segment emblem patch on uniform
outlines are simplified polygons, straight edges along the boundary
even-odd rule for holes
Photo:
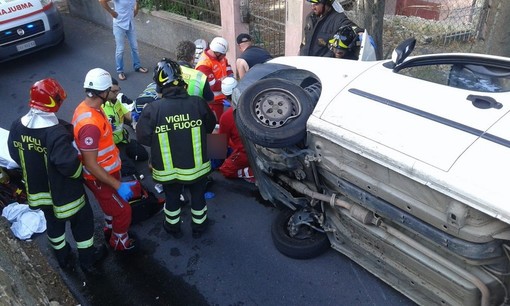
[[[92,137],[86,137],[84,140],[84,142],[85,144],[90,146],[90,144],[91,146],[94,142]]]

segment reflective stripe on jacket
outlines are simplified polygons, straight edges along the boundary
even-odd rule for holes
[[[203,160],[203,153],[207,149],[202,146],[201,135],[201,127],[194,127],[189,130],[191,138],[191,142],[193,145],[193,162],[196,167],[188,169],[184,168],[179,168],[174,165],[174,158],[172,155],[172,150],[179,150],[179,148],[172,148],[169,139],[168,134],[164,133],[157,134],[160,146],[160,157],[162,157],[162,169],[153,168],[153,177],[155,181],[166,182],[175,180],[182,181],[194,181],[208,174],[211,170],[211,164],[209,160]],[[180,147],[179,143],[175,144]]]
[[[78,139],[80,129],[86,125],[91,124],[99,128],[101,136],[99,140],[97,162],[102,168],[110,174],[120,171],[121,167],[121,162],[118,150],[114,142],[111,126],[106,117],[103,111],[90,107],[83,102],[75,110],[72,122],[74,126],[74,135],[75,139]],[[84,166],[84,178],[88,180],[94,180],[96,179]],[[82,158],[81,152],[79,155]]]
[[[207,77],[201,72],[192,68],[187,67],[181,65],[182,75],[184,80],[188,86],[187,89],[188,94],[192,96],[198,96],[203,98],[203,91],[205,84],[207,81]]]
[[[221,91],[221,80],[225,77],[232,73],[230,65],[229,66],[225,57],[220,61],[213,59],[204,51],[200,57],[195,69],[201,70],[200,67],[203,66],[208,67],[212,72],[215,78],[211,80],[209,75],[208,77],[210,86],[214,94],[214,101],[218,103],[222,103],[226,97]]]
[[[153,178],[156,182],[167,183],[174,181],[192,183],[207,175],[211,170],[211,164],[207,156],[206,135],[214,130],[216,120],[211,110],[203,98],[188,95],[184,89],[177,89],[175,93],[165,94],[163,98],[146,105],[138,121],[136,132],[138,141],[142,144],[151,147],[151,161]]]
[[[86,203],[82,175],[82,166],[75,149],[72,144],[73,137],[70,131],[70,124],[62,121],[57,125],[49,127],[32,129],[23,125],[20,119],[11,125],[8,141],[9,154],[21,167],[29,206],[33,208],[41,208],[52,206],[55,217],[59,219],[65,219],[76,214]]]

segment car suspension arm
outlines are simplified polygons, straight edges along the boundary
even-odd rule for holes
[[[348,210],[351,216],[364,224],[372,224],[378,226],[380,223],[380,219],[375,217],[373,213],[365,208],[359,205],[352,203],[347,202],[347,201],[340,198],[337,194],[333,194],[329,195],[320,193],[312,190],[307,186],[299,181],[295,180],[283,175],[279,175],[278,178],[284,182],[296,191],[317,200],[323,201],[330,204],[332,206],[338,206],[347,210]]]

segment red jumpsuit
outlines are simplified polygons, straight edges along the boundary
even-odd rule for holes
[[[239,178],[252,179],[254,176],[251,168],[250,167],[248,157],[234,121],[233,108],[229,107],[223,114],[220,119],[219,126],[219,134],[226,134],[228,141],[228,146],[232,149],[232,153],[226,158],[219,170],[226,178]]]
[[[75,140],[77,146],[80,151],[87,151],[98,150],[98,164],[102,166],[108,173],[116,179],[120,180],[120,170],[121,164],[118,150],[113,140],[111,124],[102,110],[93,108],[88,106],[83,101],[76,109],[73,118]],[[103,211],[105,215],[105,220],[108,228],[110,220],[113,233],[109,242],[115,250],[124,248],[118,245],[120,240],[123,244],[129,238],[127,233],[131,223],[132,212],[130,204],[118,195],[117,191],[109,185],[103,183],[95,178],[84,166],[84,171],[85,185],[92,191]]]

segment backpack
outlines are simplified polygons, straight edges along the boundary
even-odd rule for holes
[[[129,202],[131,206],[132,212],[132,219],[131,224],[136,224],[146,220],[153,216],[162,210],[164,206],[165,199],[159,198],[145,186],[141,182],[141,181],[132,177],[127,177],[122,179],[123,181],[128,182],[135,182],[135,185],[131,187],[134,193],[133,197]]]

